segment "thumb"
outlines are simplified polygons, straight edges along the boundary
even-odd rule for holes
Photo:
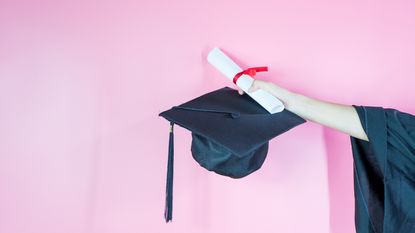
[[[248,90],[248,92],[255,92],[256,90],[260,89],[260,85],[259,87],[257,80],[254,80],[254,81],[251,86]]]

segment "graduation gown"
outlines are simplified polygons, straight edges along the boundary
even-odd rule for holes
[[[395,109],[365,106],[353,106],[357,111],[363,127],[369,139],[369,142],[352,137],[351,140],[354,163],[354,184],[355,206],[355,225],[357,233],[406,233],[415,232],[415,116]]]

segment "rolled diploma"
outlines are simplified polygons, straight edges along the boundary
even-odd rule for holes
[[[251,76],[243,74],[238,78],[236,85],[240,88],[251,97],[271,114],[280,112],[284,110],[284,106],[282,102],[277,98],[265,90],[259,89],[253,92],[248,92],[248,90],[253,84],[254,80]],[[235,75],[243,70],[233,61],[225,54],[218,48],[213,48],[209,53],[207,57],[208,62],[212,65],[229,79],[232,81]]]

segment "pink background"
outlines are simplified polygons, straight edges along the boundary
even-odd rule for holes
[[[268,65],[271,71],[258,77],[271,80],[291,90],[318,98],[341,103],[393,107],[414,114],[415,56],[415,1],[330,1],[326,0],[304,1],[257,0],[253,1],[157,1],[22,1],[2,0],[0,4],[0,233],[119,232],[239,232],[322,232],[345,233],[354,232],[352,162],[350,140],[348,136],[310,122],[294,129],[271,142],[268,157],[262,169],[244,179],[236,180],[216,175],[201,168],[190,156],[190,132],[176,127],[176,149],[173,223],[165,224],[163,218],[168,132],[168,122],[156,116],[162,111],[207,92],[232,84],[205,62],[206,52],[214,46],[220,46],[244,67]]]

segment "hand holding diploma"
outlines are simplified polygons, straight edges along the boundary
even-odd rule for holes
[[[213,48],[209,53],[207,58],[208,62],[228,78],[234,82],[237,86],[245,92],[264,108],[271,114],[280,112],[284,110],[284,106],[282,102],[277,98],[265,90],[261,89],[256,90],[252,92],[248,92],[254,81],[254,78],[252,78],[256,72],[267,71],[267,67],[261,67],[251,68],[243,70],[233,61],[225,54],[218,48]]]

